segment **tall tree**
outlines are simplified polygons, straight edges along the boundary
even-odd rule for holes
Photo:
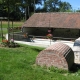
[[[45,2],[45,6],[48,12],[57,12],[58,10],[60,1],[58,0],[46,0]]]
[[[70,4],[71,3],[65,2],[60,2],[59,7],[59,11],[64,12],[68,12],[72,10],[72,8]]]
[[[27,13],[27,19],[34,11],[35,13],[35,4],[41,4],[42,0],[24,0],[23,11],[24,9]],[[25,10],[25,8],[26,8],[26,9]]]
[[[34,1],[35,1],[35,4],[41,4],[41,1],[43,0],[9,0],[10,1],[6,0],[0,0],[0,12],[1,12],[0,16],[7,16],[8,12],[8,6],[9,4],[9,9],[10,17],[13,17],[15,19],[20,19],[24,14],[23,12],[27,11],[26,12],[27,14],[26,15],[30,16],[28,15],[31,14],[34,10]],[[4,15],[1,14],[4,13]]]
[[[76,12],[80,12],[80,9],[79,9],[77,10],[76,11]]]
[[[70,4],[67,2],[63,2],[60,0],[44,0],[44,5],[42,9],[38,8],[37,11],[50,12],[62,12],[71,11],[71,9],[72,9]]]

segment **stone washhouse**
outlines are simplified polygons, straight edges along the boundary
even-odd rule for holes
[[[62,43],[56,43],[54,44],[40,52],[37,56],[36,59],[36,63],[37,65],[51,67],[52,66],[62,69],[69,70],[72,66],[74,62],[74,53],[72,49],[67,45]]]
[[[54,39],[58,38],[62,39],[63,38],[69,38],[71,41],[71,39],[75,39],[79,37],[80,35],[80,13],[78,12],[53,12],[49,13],[35,13],[27,20],[26,20],[22,26],[22,32],[27,33],[30,35],[38,36],[42,38],[42,36],[46,36],[48,33],[49,28],[51,30],[51,34],[55,37],[53,37]]]

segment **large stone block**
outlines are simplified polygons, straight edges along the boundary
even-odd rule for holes
[[[37,65],[51,67],[52,66],[60,68],[67,70],[69,70],[72,66],[74,62],[74,53],[71,48],[67,45],[62,43],[56,43],[47,48],[42,51],[37,55],[36,62]]]

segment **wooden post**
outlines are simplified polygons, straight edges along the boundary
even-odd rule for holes
[[[13,22],[13,18],[12,21],[12,37],[14,41],[14,33]]]
[[[3,40],[3,34],[2,23],[2,18],[1,21],[1,32],[2,42]]]
[[[8,1],[8,41],[10,41],[10,33],[9,28],[10,30],[9,18],[9,0]]]
[[[79,38],[80,36],[80,28],[79,30]]]

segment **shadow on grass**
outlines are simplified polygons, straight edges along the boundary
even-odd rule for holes
[[[43,50],[43,48],[38,48],[40,47],[36,48],[33,48],[31,49],[37,52],[39,52]]]
[[[74,63],[70,70],[71,73],[74,73],[79,71],[80,69],[80,64],[78,64]]]

